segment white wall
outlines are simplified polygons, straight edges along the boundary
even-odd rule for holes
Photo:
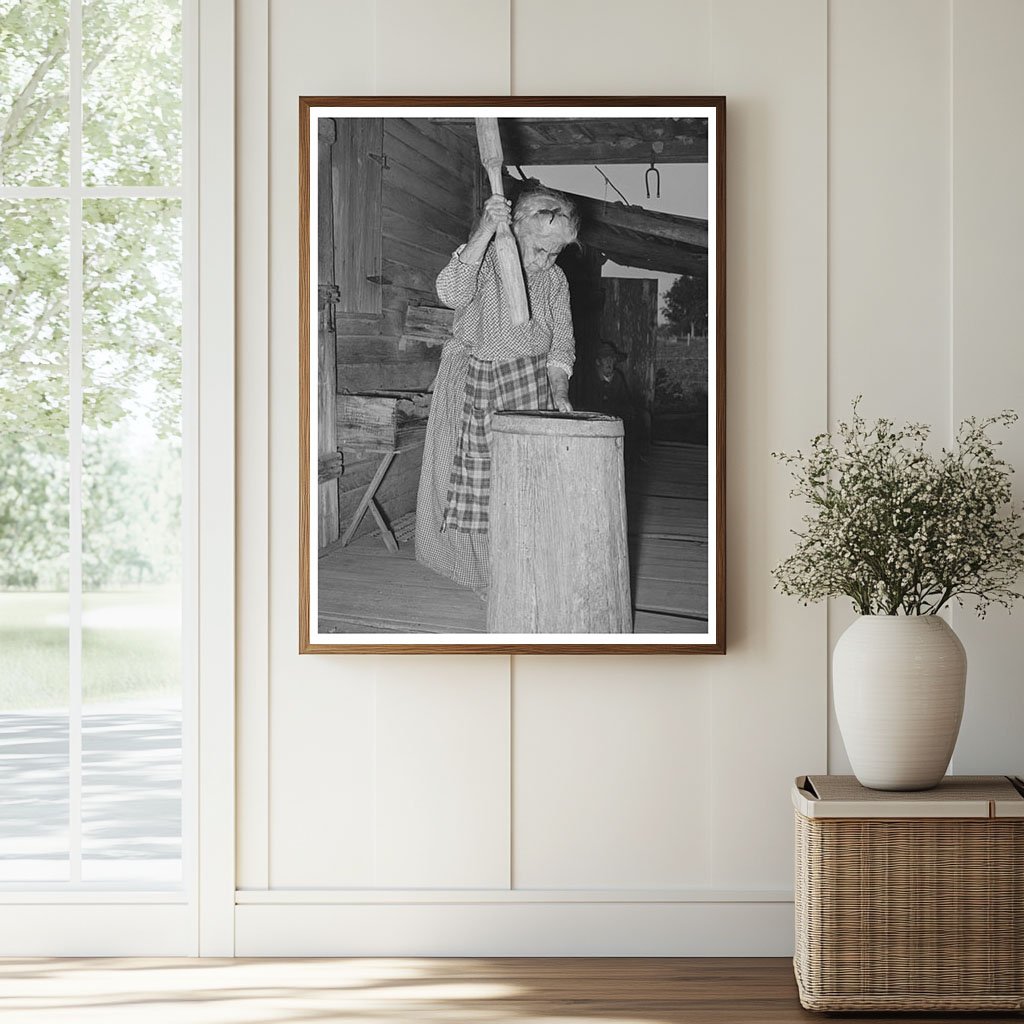
[[[586,0],[246,0],[238,5],[239,444],[238,953],[785,954],[791,950],[791,780],[846,763],[828,711],[828,650],[849,617],[845,608],[803,608],[772,593],[769,568],[787,552],[800,513],[770,450],[795,447],[845,413],[849,397],[863,391],[867,413],[928,418],[945,434],[959,416],[1020,403],[1024,371],[1015,306],[1024,284],[1016,240],[1024,235],[1024,202],[1017,182],[1024,144],[1011,125],[1024,90],[1012,43],[1024,30],[1024,6],[1014,0],[644,0],[596,5]],[[297,655],[297,97],[302,94],[725,94],[728,99],[728,654],[724,657],[358,657]],[[969,704],[955,769],[994,773],[1024,770],[1024,754],[1010,714],[1024,721],[1021,630],[998,613],[982,624],[955,617],[972,661]],[[1024,466],[1024,430],[1017,430],[1006,450]]]

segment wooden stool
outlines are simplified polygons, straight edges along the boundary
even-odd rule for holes
[[[432,397],[427,392],[390,390],[352,394],[344,393],[337,395],[336,432],[335,441],[338,449],[356,456],[357,461],[380,457],[381,461],[362,495],[340,540],[342,548],[350,542],[367,510],[371,513],[380,531],[382,542],[389,552],[396,553],[399,546],[394,534],[388,526],[375,497],[396,457],[422,446]]]
[[[341,539],[341,547],[347,546],[368,509],[379,527],[382,543],[390,553],[398,552],[399,546],[393,533],[387,524],[375,499],[376,493],[398,451],[393,450],[384,454],[373,477],[367,486],[346,530]]]

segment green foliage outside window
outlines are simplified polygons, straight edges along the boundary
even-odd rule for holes
[[[83,581],[86,588],[172,582],[179,576],[181,495],[181,219],[178,199],[86,198],[83,209],[82,367]],[[68,199],[59,196],[0,200],[0,588],[63,589],[67,587],[69,475],[69,352]],[[82,19],[82,172],[84,185],[179,186],[181,181],[181,9],[175,0],[84,0]],[[68,183],[68,0],[0,0],[0,185],[66,187]]]

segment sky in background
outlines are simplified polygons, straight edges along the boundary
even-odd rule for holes
[[[661,198],[655,198],[655,175],[650,175],[652,198],[646,198],[645,174],[650,164],[610,164],[598,165],[631,204],[657,212],[708,219],[708,199],[707,164],[674,164],[656,165],[660,172]],[[605,181],[600,172],[592,165],[561,165],[557,166],[525,166],[523,172],[551,188],[613,203],[621,203],[622,199]],[[620,277],[656,278],[659,282],[659,322],[666,292],[679,275],[638,268],[622,267],[609,260],[603,267],[603,277]],[[511,176],[518,177],[515,168],[508,168]]]

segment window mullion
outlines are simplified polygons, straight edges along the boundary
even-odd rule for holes
[[[69,459],[70,467],[69,552],[69,829],[70,880],[72,885],[80,884],[82,876],[82,555],[82,467],[83,403],[82,396],[83,298],[82,79],[82,0],[70,0],[69,49],[69,343]]]

